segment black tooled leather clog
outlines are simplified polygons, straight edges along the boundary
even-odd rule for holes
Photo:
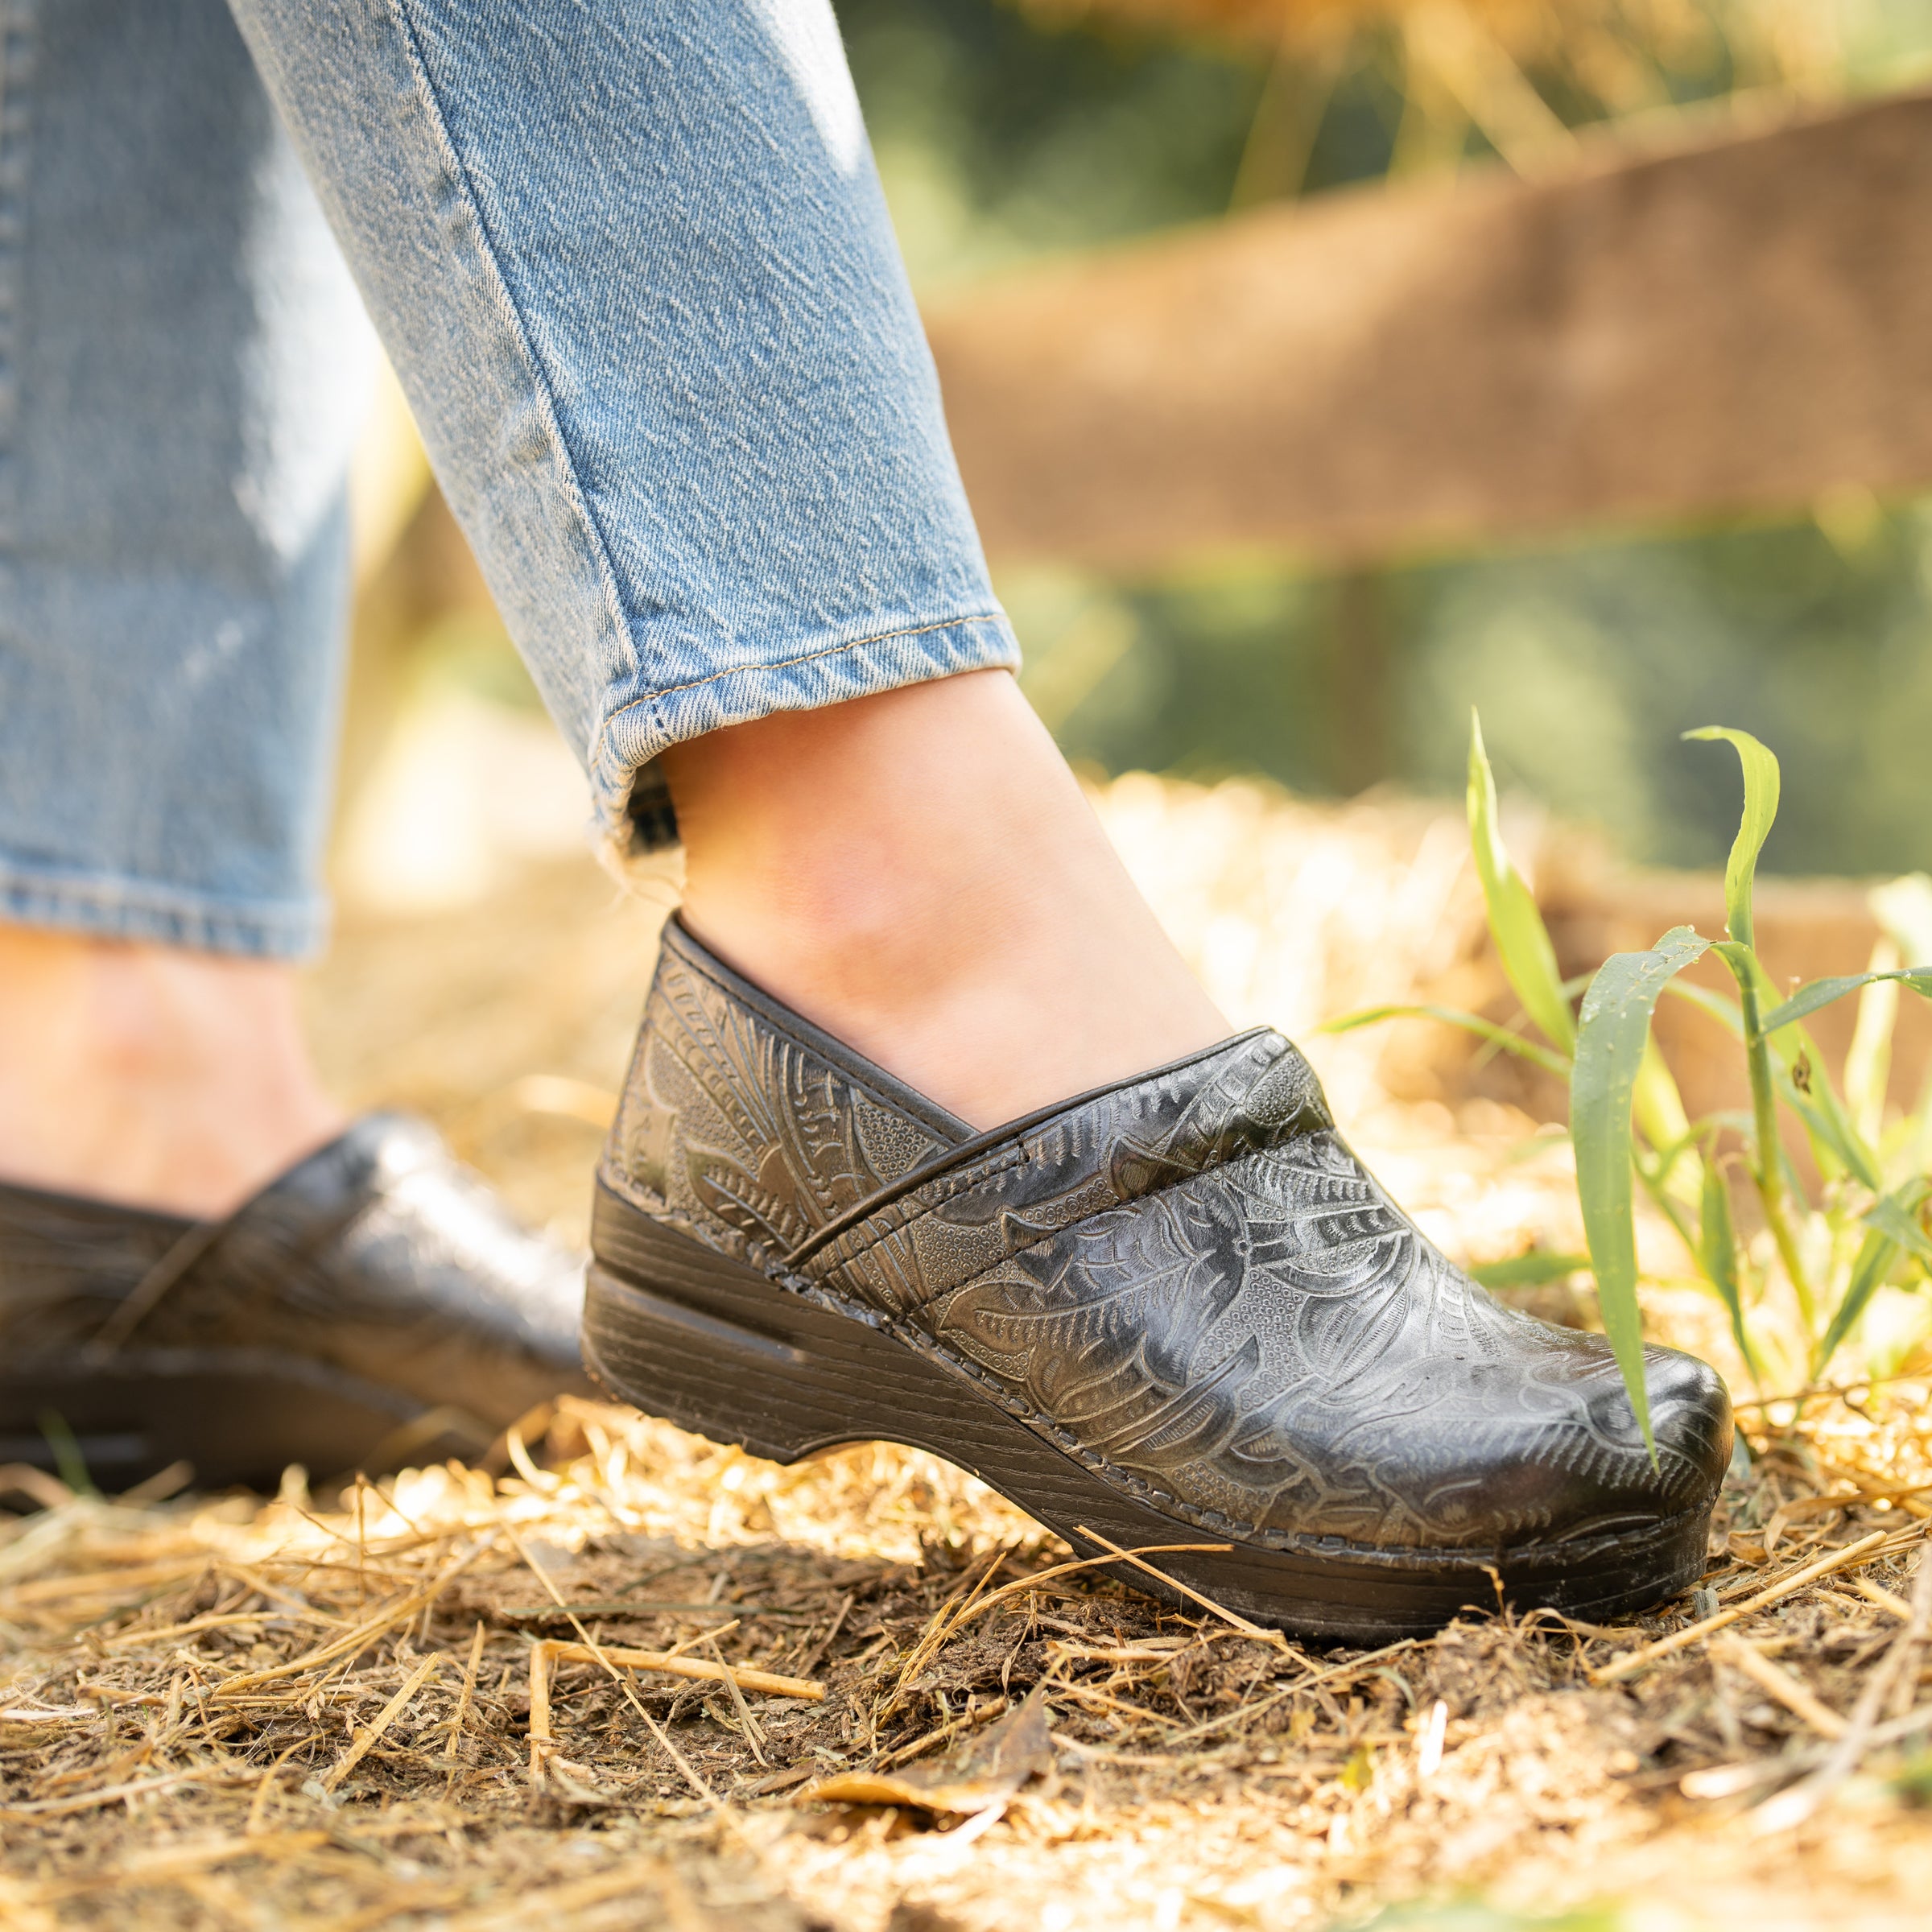
[[[431,1128],[404,1115],[367,1115],[220,1222],[204,1223],[0,1184],[0,1461],[54,1466],[53,1439],[70,1432],[93,1482],[118,1490],[185,1459],[200,1484],[274,1484],[290,1462],[322,1476],[476,1453],[531,1406],[564,1391],[588,1392],[577,1349],[583,1264],[517,1224],[480,1177],[457,1163]]]
[[[970,1470],[1073,1541],[1089,1530],[1126,1549],[1194,1544],[1152,1558],[1176,1579],[1244,1613],[1307,1635],[1368,1641],[1435,1627],[1468,1606],[1547,1604],[1588,1619],[1631,1612],[1695,1581],[1733,1434],[1725,1389],[1705,1364],[1661,1348],[1645,1358],[1657,1458],[1647,1453],[1608,1342],[1505,1310],[1448,1261],[1389,1198],[1335,1131],[1313,1070],[1282,1035],[1259,1029],[1159,1070],[979,1135],[745,983],[672,925],[600,1178],[586,1302],[585,1360],[611,1389],[653,1414],[786,1462],[841,1441],[881,1438],[924,1447]]]

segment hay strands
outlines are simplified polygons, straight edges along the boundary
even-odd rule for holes
[[[1844,1736],[1845,1719],[1825,1705],[1799,1679],[1776,1664],[1754,1645],[1733,1632],[1720,1633],[1712,1647],[1715,1654],[1736,1667],[1761,1690],[1802,1720],[1820,1737],[1833,1742]]]
[[[324,1775],[320,1782],[324,1791],[333,1791],[405,1709],[431,1677],[440,1670],[447,1660],[439,1653],[424,1657],[372,1723],[357,1736],[347,1751]]]
[[[1909,1683],[1915,1675],[1918,1655],[1932,1622],[1932,1563],[1921,1548],[1908,1620],[1867,1681],[1849,1718],[1823,1764],[1806,1778],[1772,1798],[1759,1811],[1756,1828],[1760,1837],[1794,1827],[1807,1820],[1857,1769],[1865,1752],[1872,1746],[1881,1708],[1898,1687]]]
[[[1291,1648],[1280,1631],[1258,1625],[1232,1611],[1144,1560],[1140,1554],[1121,1548],[1099,1533],[1084,1525],[1077,1526],[1078,1533],[1113,1553],[1119,1559],[1150,1576],[1227,1623],[1241,1635],[1285,1651]]]
[[[427,1583],[336,1639],[287,1663],[227,1678],[215,1686],[211,1695],[217,1700],[231,1698],[241,1690],[290,1677],[305,1676],[321,1665],[355,1657],[389,1631],[412,1620],[439,1598],[451,1580],[494,1546],[497,1538],[493,1532],[485,1534],[471,1550],[453,1559]]]
[[[823,1684],[696,1657],[586,1642],[539,1639],[531,1644],[529,1666],[529,1740],[531,1782],[541,1783],[546,1761],[555,1754],[555,1740],[551,1723],[551,1675],[555,1663],[569,1662],[595,1662],[614,1676],[620,1669],[655,1670],[681,1677],[725,1683],[743,1711],[742,1697],[745,1690],[819,1702],[826,1696]],[[717,1801],[640,1706],[640,1711],[689,1781],[714,1805]]]
[[[0,1822],[16,1822],[82,1812],[129,1800],[142,1798],[188,1785],[214,1782],[253,1784],[258,1773],[251,1768],[217,1764],[126,1782],[70,1795],[0,1806]]]
[[[687,1655],[605,1645],[596,1645],[564,1640],[538,1640],[530,1648],[531,1704],[534,1737],[540,1686],[546,1710],[549,1674],[554,1664],[572,1662],[609,1662],[630,1670],[656,1671],[689,1678],[712,1681],[761,1694],[822,1702],[826,1694],[823,1683]]]
[[[842,1772],[809,1785],[793,1797],[794,1804],[838,1803],[909,1806],[930,1812],[997,1817],[1027,1781],[1051,1766],[1053,1746],[1045,1703],[1048,1685],[1043,1681],[1016,1707],[1006,1710],[989,1728],[931,1765],[899,1772],[881,1768]]]
[[[1599,1686],[1629,1678],[1654,1662],[1765,1608],[1824,1576],[1871,1559],[1890,1541],[1892,1533],[1880,1530],[1819,1558],[1738,1603],[1674,1632],[1591,1672],[1591,1681]],[[1921,1534],[1915,1525],[1907,1540],[1918,1541]]]
[[[964,1624],[1013,1598],[1075,1573],[1112,1567],[1125,1556],[1133,1557],[1178,1552],[1227,1553],[1232,1546],[1225,1542],[1147,1546],[1133,1551],[1124,1551],[1057,1563],[1015,1579],[989,1593],[980,1594],[993,1572],[989,1568],[954,1612],[952,1602],[942,1606],[915,1651],[922,1662],[941,1641],[956,1634]]]
[[[1898,1621],[1909,1622],[1911,1614],[1909,1604],[1895,1593],[1868,1579],[1860,1577],[1851,1579],[1854,1588],[1864,1599]]]
[[[630,1680],[565,1602],[553,1579],[506,1521],[501,1525],[526,1567],[559,1607],[565,1609],[584,1648],[619,1687],[662,1749],[697,1795],[720,1816],[726,1815],[726,1808],[715,1791],[680,1752],[666,1729],[645,1709]],[[529,1775],[532,1786],[541,1787],[545,1781],[546,1761],[555,1754],[550,1734],[547,1657],[539,1672],[532,1658]],[[539,1674],[542,1683],[541,1704],[538,1696]]]

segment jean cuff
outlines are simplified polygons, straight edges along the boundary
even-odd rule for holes
[[[328,935],[328,908],[320,894],[303,902],[254,901],[192,892],[148,881],[105,874],[70,872],[20,862],[0,853],[0,922],[64,931],[104,939],[153,943],[249,958],[301,961],[320,953]]]
[[[749,665],[639,696],[607,713],[593,751],[589,775],[609,856],[631,857],[675,841],[675,821],[668,792],[654,760],[667,746],[779,712],[817,708],[973,670],[1019,667],[1018,643],[1004,613],[997,611],[945,618],[824,646],[777,662]]]

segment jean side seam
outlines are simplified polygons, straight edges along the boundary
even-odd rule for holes
[[[661,689],[624,704],[606,715],[592,746],[592,763],[601,753],[612,725],[630,712],[654,707],[666,699],[734,677],[786,669],[898,639],[930,634],[972,625],[1005,621],[1002,611],[960,616],[920,625],[906,626],[852,639],[782,659],[759,661],[727,668]]]
[[[509,327],[540,408],[545,430],[560,465],[573,512],[581,526],[598,568],[609,621],[634,675],[640,669],[608,540],[590,505],[558,413],[555,393],[534,345],[502,262],[487,217],[449,128],[417,33],[409,17],[409,0],[386,0],[424,108],[441,149],[441,161],[462,196],[483,258],[498,289]]]
[[[26,180],[30,167],[32,125],[30,105],[38,0],[0,0],[0,584],[10,588],[19,538],[18,430],[20,405],[19,375],[27,210]]]

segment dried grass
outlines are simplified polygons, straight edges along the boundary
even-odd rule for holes
[[[1638,1900],[1645,1925],[1914,1923],[1932,1872],[1932,1837],[1916,1804],[1932,1723],[1922,1634],[1932,1570],[1917,1571],[1932,1472],[1924,1386],[1902,1381],[1747,1410],[1757,1459],[1726,1492],[1703,1590],[1615,1631],[1541,1616],[1471,1616],[1436,1637],[1362,1653],[1314,1651],[1243,1630],[1203,1604],[1178,1614],[1122,1589],[972,1480],[923,1454],[876,1446],[782,1470],[612,1407],[566,1402],[504,1441],[493,1463],[316,1486],[292,1472],[279,1498],[101,1499],[41,1484],[0,1526],[0,1926],[693,1927],[1298,1927],[1368,1914],[1380,1900],[1476,1893],[1526,1909]],[[350,1090],[427,1107],[536,1215],[578,1227],[599,1096],[615,1084],[648,958],[653,915],[564,867],[497,901],[417,923],[350,927],[316,994],[335,1071]],[[1289,1022],[1478,968],[1454,842],[1431,812],[1395,803],[1322,813],[1239,786],[1204,791],[1133,782],[1102,800],[1134,864],[1231,1007],[1267,997]],[[1458,1253],[1573,1243],[1560,1149],[1520,1158],[1530,1121],[1496,1102],[1397,1102],[1358,1035],[1323,1049],[1364,1150]],[[1659,1295],[1653,1326],[1718,1353],[1719,1326],[1692,1297]]]

